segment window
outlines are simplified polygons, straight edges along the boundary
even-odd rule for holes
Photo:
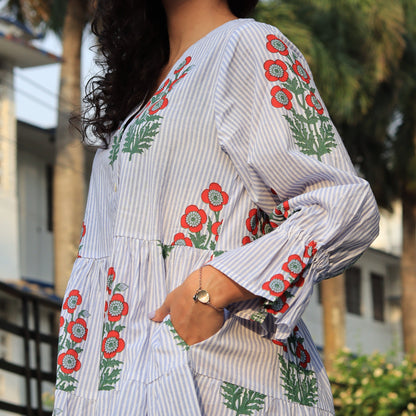
[[[373,310],[373,316],[374,320],[380,321],[384,322],[384,280],[383,276],[372,273],[371,276],[371,288],[372,292]]]
[[[345,282],[346,304],[346,308],[347,312],[354,314],[361,315],[361,270],[357,267],[353,267],[346,270],[345,273]]]

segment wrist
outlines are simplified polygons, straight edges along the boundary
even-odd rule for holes
[[[209,292],[212,304],[219,308],[223,308],[232,303],[251,299],[257,296],[248,291],[224,274],[212,266],[207,265],[202,267],[202,288]]]

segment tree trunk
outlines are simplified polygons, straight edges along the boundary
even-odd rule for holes
[[[334,370],[334,361],[337,354],[345,345],[345,319],[346,303],[344,275],[341,275],[321,282],[321,289],[324,324],[324,362],[327,372],[330,373]]]
[[[416,195],[409,195],[405,192],[402,197],[403,215],[403,242],[401,264],[402,305],[402,317],[404,344],[405,352],[411,355],[414,361],[416,358],[416,304],[415,300],[416,286]]]
[[[58,295],[63,296],[77,252],[85,202],[84,149],[79,137],[69,130],[68,120],[72,111],[79,109],[81,104],[80,83],[81,46],[83,30],[86,24],[87,18],[86,10],[88,2],[84,0],[68,0],[62,38],[63,52],[63,60],[61,72],[58,125],[56,135],[56,155],[54,171],[53,225],[54,229],[54,251],[55,263],[54,267],[55,289]]]

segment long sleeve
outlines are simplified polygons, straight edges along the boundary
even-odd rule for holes
[[[277,340],[287,338],[306,308],[316,282],[339,274],[357,260],[378,234],[379,215],[376,203],[368,183],[356,175],[351,161],[316,88],[308,65],[299,51],[277,28],[252,21],[232,34],[223,56],[215,93],[215,109],[219,143],[230,158],[254,203],[269,216],[272,231],[250,243],[229,251],[213,259],[210,264],[250,291],[266,300],[257,316],[260,321],[270,314],[275,320]]]

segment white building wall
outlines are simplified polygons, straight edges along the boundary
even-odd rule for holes
[[[402,340],[401,315],[399,302],[400,294],[399,259],[391,255],[370,249],[362,256],[354,266],[361,268],[361,315],[346,313],[346,347],[355,353],[370,354],[376,351],[384,353],[396,352],[399,358],[402,354],[403,349]],[[318,290],[315,290],[303,318],[308,327],[317,346],[323,349],[324,341],[322,307],[318,300]],[[373,319],[373,305],[371,283],[371,272],[384,277],[385,298],[384,303],[384,323]]]
[[[18,211],[16,181],[16,127],[15,112],[13,92],[13,74],[12,67],[2,63],[0,70],[0,280],[20,279],[19,267],[18,234]]]

